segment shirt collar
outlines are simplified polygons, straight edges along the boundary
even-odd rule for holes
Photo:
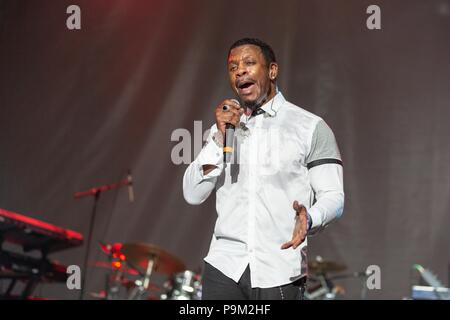
[[[265,111],[268,115],[272,117],[276,116],[277,113],[280,107],[285,103],[285,99],[281,92],[279,90],[278,92],[272,99],[268,101],[262,106],[260,108]]]

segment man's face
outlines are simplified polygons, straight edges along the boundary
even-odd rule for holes
[[[268,100],[274,95],[271,89],[271,80],[269,76],[269,69],[273,69],[276,64],[272,63],[269,67],[260,48],[255,45],[242,45],[231,50],[228,59],[228,69],[230,84],[233,90],[239,97],[246,107],[253,107],[258,106]]]

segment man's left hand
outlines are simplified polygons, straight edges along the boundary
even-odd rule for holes
[[[307,232],[308,224],[307,214],[306,209],[303,205],[299,204],[298,201],[294,201],[293,208],[296,212],[296,220],[294,229],[292,239],[291,241],[287,242],[281,246],[281,249],[287,249],[291,247],[295,249],[305,240]]]

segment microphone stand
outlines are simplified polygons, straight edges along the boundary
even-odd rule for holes
[[[95,187],[88,190],[74,193],[74,198],[78,199],[89,196],[94,196],[94,200],[93,207],[91,213],[91,217],[88,230],[88,235],[84,260],[83,264],[82,275],[82,284],[79,299],[82,300],[84,295],[85,289],[85,285],[87,276],[88,260],[93,232],[97,208],[98,201],[102,192],[117,189],[121,187],[121,186],[130,185],[131,182],[129,178],[126,178],[117,183]]]

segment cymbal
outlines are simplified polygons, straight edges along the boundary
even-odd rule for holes
[[[183,262],[171,254],[156,245],[141,243],[131,243],[122,245],[122,252],[125,256],[126,261],[130,263],[132,267],[137,269],[144,274],[147,268],[148,262],[152,259],[154,263],[153,268],[153,272],[155,272],[170,275],[185,270],[186,268]]]
[[[308,262],[308,269],[311,273],[316,274],[324,274],[330,272],[339,272],[347,269],[346,265],[335,263],[337,262],[323,260],[321,259],[317,259],[312,261]]]

